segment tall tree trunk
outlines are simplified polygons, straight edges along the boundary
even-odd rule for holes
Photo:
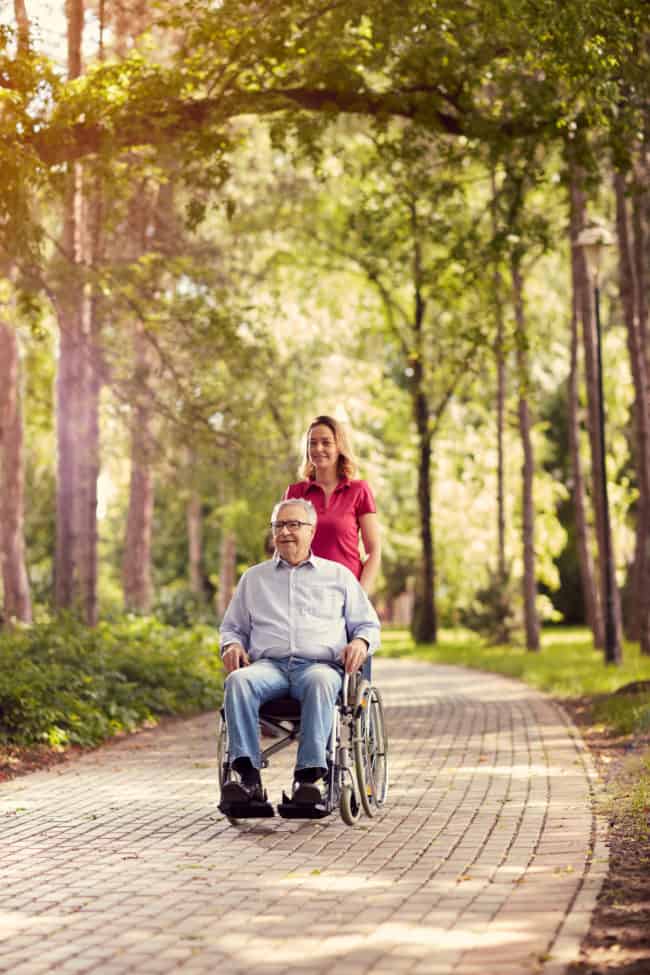
[[[431,434],[429,428],[428,401],[422,390],[415,393],[414,409],[418,446],[418,469],[417,490],[422,558],[422,566],[413,624],[413,635],[417,642],[428,642],[435,643],[437,639],[437,618],[435,602],[435,568],[432,521],[431,478]],[[422,372],[416,368],[416,373]]]
[[[7,324],[0,322],[0,555],[4,596],[3,617],[8,624],[14,619],[30,623],[32,618],[31,596],[25,561],[24,526],[24,487],[23,432],[20,404],[18,346],[15,331]]]
[[[418,484],[417,488],[422,558],[420,578],[412,629],[413,635],[417,642],[437,642],[437,620],[435,600],[435,563],[432,525],[431,450],[432,434],[430,426],[429,403],[425,388],[423,328],[425,311],[425,302],[422,290],[422,259],[417,207],[414,199],[411,204],[411,224],[413,247],[413,282],[415,298],[413,328],[413,344],[411,390],[413,411],[418,443]]]
[[[650,298],[650,108],[646,107],[644,118],[644,131],[635,174],[634,215],[634,246],[637,283],[639,336],[647,380],[650,375],[650,335],[648,325]],[[640,614],[640,639],[641,649],[644,654],[650,654],[650,554],[645,561],[647,571],[645,585],[641,582],[645,604]],[[638,534],[645,538],[647,547],[650,530],[650,498],[647,499],[645,523],[639,526]],[[646,398],[647,409],[650,414],[650,391]]]
[[[585,481],[580,446],[578,350],[579,346],[579,322],[582,317],[582,305],[588,285],[583,255],[576,246],[571,246],[572,305],[571,330],[571,352],[568,397],[568,432],[573,484],[572,493],[576,526],[576,544],[587,623],[592,631],[595,647],[604,648],[604,623],[599,590],[597,586],[593,560],[591,535],[587,514]],[[570,235],[573,244],[586,220],[584,197],[579,188],[578,176],[573,165],[569,163],[570,191]]]
[[[137,324],[134,335],[136,403],[132,415],[131,442],[131,474],[126,536],[123,563],[123,582],[125,605],[131,610],[144,613],[150,611],[153,597],[153,588],[151,574],[151,546],[154,500],[154,481],[151,463],[152,440],[151,431],[151,407],[148,390],[149,372],[149,353],[143,325]]]
[[[537,592],[535,546],[535,522],[533,493],[534,477],[534,457],[531,433],[531,423],[528,396],[529,376],[522,276],[519,261],[513,257],[512,266],[513,294],[516,325],[517,360],[519,376],[519,387],[518,408],[519,426],[523,452],[522,486],[523,558],[524,571],[523,580],[524,614],[527,650],[537,652],[540,648],[540,628],[536,605]]]
[[[18,54],[24,54],[28,53],[30,46],[30,23],[24,0],[14,0],[14,15],[17,27],[18,43]]]
[[[616,220],[619,261],[619,285],[627,333],[627,342],[634,385],[635,455],[639,493],[635,557],[630,614],[632,622],[630,636],[634,639],[640,639],[644,652],[650,652],[646,622],[648,615],[650,594],[647,590],[650,553],[649,543],[650,479],[650,438],[649,393],[646,353],[642,338],[646,313],[643,280],[643,267],[637,252],[643,249],[644,235],[642,222],[636,217],[634,241],[632,237],[628,209],[626,175],[619,170],[614,173],[614,185],[616,200]]]
[[[234,592],[236,579],[236,537],[232,531],[225,529],[222,537],[220,553],[219,585],[217,606],[219,618],[223,617]]]
[[[80,165],[72,165],[64,201],[63,254],[69,264],[63,271],[56,291],[56,308],[60,334],[56,386],[57,454],[57,504],[55,570],[55,605],[61,609],[71,609],[75,603],[77,595],[77,565],[78,545],[75,503],[78,481],[79,454],[81,447],[76,426],[80,419],[81,410],[80,393],[83,381],[82,323],[81,319],[83,286],[80,280],[81,246],[79,231],[82,174]]]
[[[82,299],[83,351],[82,370],[83,380],[80,395],[82,403],[81,427],[82,431],[78,470],[79,482],[77,491],[79,535],[79,583],[84,621],[91,626],[96,624],[98,617],[97,587],[98,583],[98,565],[97,494],[100,469],[100,436],[99,413],[101,362],[101,300],[97,289],[94,284],[86,286]],[[87,268],[99,264],[102,259],[103,190],[98,180],[83,194],[88,202],[84,218],[85,243],[84,258]]]
[[[596,584],[589,525],[587,520],[585,483],[580,446],[579,393],[579,365],[578,360],[579,338],[578,318],[576,307],[576,295],[574,291],[572,304],[571,329],[570,364],[568,387],[568,434],[572,476],[572,496],[576,529],[576,542],[586,620],[592,632],[595,646],[602,649],[604,645],[604,624],[599,592]]]
[[[507,580],[506,547],[505,484],[505,453],[504,444],[505,430],[506,374],[506,366],[504,346],[504,321],[502,295],[502,280],[498,259],[495,258],[493,277],[493,295],[496,329],[494,349],[497,374],[496,432],[497,452],[497,571],[500,586],[504,586]],[[498,224],[496,212],[496,180],[493,168],[491,172],[492,218],[492,231],[495,238],[498,232]]]
[[[202,512],[201,497],[197,491],[192,490],[188,501],[186,515],[187,521],[188,543],[189,581],[190,590],[202,600],[205,596],[205,591],[203,579],[202,519]]]
[[[97,535],[96,518],[99,459],[98,384],[98,324],[95,318],[96,307],[91,290],[85,281],[86,271],[93,261],[96,230],[92,225],[93,207],[89,205],[82,166],[76,162],[70,167],[64,201],[62,251],[66,264],[58,282],[56,306],[60,329],[59,357],[56,394],[57,416],[57,528],[55,566],[55,600],[57,607],[75,609],[89,626],[97,621]],[[84,0],[66,0],[68,31],[68,77],[77,78],[82,72],[81,44],[84,24]]]
[[[579,275],[580,294],[579,307],[581,312],[587,392],[588,424],[591,452],[592,491],[598,547],[601,602],[605,624],[605,656],[608,663],[619,663],[621,655],[621,623],[620,600],[615,577],[615,555],[610,520],[606,480],[606,457],[603,449],[604,439],[603,420],[600,409],[604,395],[601,385],[602,371],[599,356],[600,347],[597,324],[599,314],[597,289],[592,292],[584,257],[579,248],[575,248]],[[572,185],[576,197],[574,203],[577,213],[584,216],[585,210],[584,196],[576,180]]]

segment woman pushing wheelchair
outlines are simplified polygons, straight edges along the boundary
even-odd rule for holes
[[[285,499],[304,498],[311,501],[317,511],[318,521],[312,545],[313,552],[318,556],[340,562],[351,570],[367,593],[371,595],[380,566],[381,550],[379,529],[374,498],[369,484],[364,480],[355,479],[356,465],[345,429],[340,422],[331,416],[321,415],[311,421],[307,429],[302,480],[288,486],[284,495]],[[365,562],[361,560],[359,549],[360,535],[366,555]]]

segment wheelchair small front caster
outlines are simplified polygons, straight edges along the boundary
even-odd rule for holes
[[[342,785],[340,793],[340,809],[341,817],[345,824],[351,826],[355,825],[359,819],[361,812],[361,807],[356,794],[355,790],[352,785],[346,783]]]

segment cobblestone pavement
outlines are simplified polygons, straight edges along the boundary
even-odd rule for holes
[[[214,714],[164,726],[104,748],[64,766],[0,785],[0,972],[23,975],[58,972],[68,975],[162,975],[180,971],[188,975],[284,975],[426,974],[431,975],[559,975],[576,953],[606,868],[606,851],[594,810],[595,780],[584,745],[562,710],[545,697],[516,682],[487,674],[403,660],[378,660],[374,678],[385,696],[391,744],[391,793],[384,813],[352,829],[335,815],[323,821],[259,820],[234,828],[217,812],[214,758]],[[274,758],[264,780],[274,801],[290,782],[292,755],[289,749]]]

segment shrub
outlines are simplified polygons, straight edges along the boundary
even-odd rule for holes
[[[202,626],[182,630],[163,625],[151,618],[128,618],[89,630],[67,617],[0,634],[0,742],[24,745],[34,743],[94,745],[111,735],[134,728],[161,715],[198,713],[218,706],[222,693],[222,675],[215,630]]]

